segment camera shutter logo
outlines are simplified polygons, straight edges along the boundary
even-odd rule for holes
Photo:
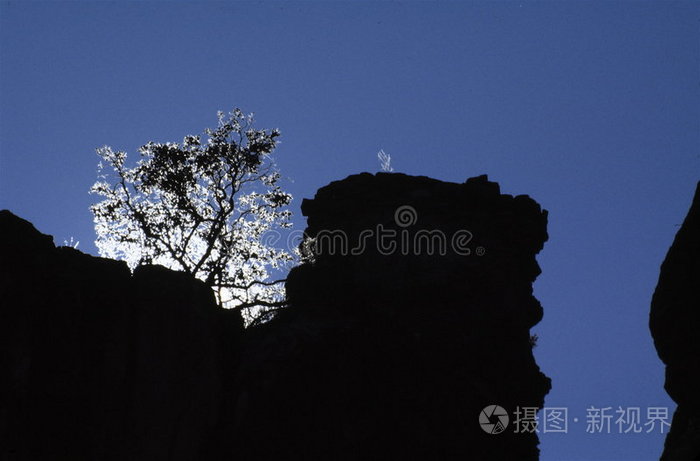
[[[479,416],[479,424],[484,431],[490,434],[499,434],[505,430],[509,422],[509,416],[505,409],[497,405],[489,405],[482,410]]]

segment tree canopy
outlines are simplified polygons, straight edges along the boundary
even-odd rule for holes
[[[280,175],[271,156],[277,144],[280,133],[278,129],[255,129],[253,116],[235,108],[229,115],[219,112],[217,129],[204,129],[205,141],[198,135],[186,135],[181,143],[147,143],[139,149],[140,158],[133,167],[126,166],[127,154],[107,146],[97,149],[100,158],[98,179],[90,190],[104,199],[92,206],[97,236],[96,245],[102,256],[125,260],[132,269],[141,264],[159,264],[188,273],[203,281],[214,290],[221,306],[243,310],[249,318],[252,311],[279,306],[283,299],[282,280],[270,280],[270,274],[294,259],[292,252],[266,244],[264,237],[266,233],[291,226],[289,204],[292,197],[279,186]]]

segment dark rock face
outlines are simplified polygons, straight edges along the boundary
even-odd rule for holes
[[[650,327],[659,356],[666,365],[666,375],[665,390],[678,405],[666,441],[662,461],[700,460],[700,182],[698,184],[694,199],[688,214],[677,234],[671,247],[662,265],[658,284],[652,299],[650,318]]]
[[[533,357],[528,330],[542,318],[542,307],[532,295],[532,283],[540,271],[535,258],[546,240],[547,213],[528,197],[501,195],[497,184],[482,176],[457,185],[420,177],[382,173],[356,175],[321,188],[313,200],[305,200],[301,208],[308,221],[307,235],[316,239],[311,248],[315,261],[293,269],[286,282],[290,306],[265,325],[249,330],[238,378],[237,428],[239,456],[246,460],[269,459],[427,459],[534,460],[538,458],[537,437],[531,433],[513,433],[513,425],[499,435],[488,434],[479,427],[479,414],[487,405],[498,404],[511,413],[518,407],[542,407],[551,381],[541,373]],[[424,235],[435,235],[431,254]],[[444,235],[445,251],[440,251],[440,235]]]
[[[496,404],[513,413],[517,407],[541,407],[551,384],[533,359],[529,330],[542,318],[542,308],[532,294],[532,283],[540,272],[535,257],[547,239],[547,214],[530,197],[501,195],[497,184],[483,176],[456,184],[398,174],[361,174],[327,185],[302,206],[314,244],[305,247],[314,259],[291,271],[287,284],[290,305],[268,323],[243,331],[240,314],[216,308],[212,294],[201,282],[157,266],[140,267],[132,276],[125,264],[54,246],[51,239],[9,212],[0,212],[0,370],[0,460],[361,460],[382,459],[537,460],[537,434],[513,432],[513,420],[502,434],[488,434],[478,425],[481,409]]]
[[[188,276],[156,266],[140,267],[132,276],[124,263],[89,256],[70,248],[55,248],[50,237],[39,233],[31,224],[5,211],[0,212],[0,339],[1,343],[0,460],[202,460],[210,448],[223,418],[220,414],[226,400],[226,370],[235,365],[234,350],[243,328],[239,318],[217,308],[210,289]]]

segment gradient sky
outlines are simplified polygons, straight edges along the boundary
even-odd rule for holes
[[[177,141],[216,123],[215,112],[236,107],[255,112],[259,127],[280,127],[283,137],[275,157],[293,195],[296,228],[306,226],[297,206],[319,187],[351,174],[379,169],[376,153],[381,148],[392,156],[395,171],[460,182],[485,172],[505,193],[530,195],[550,211],[549,241],[538,257],[543,272],[534,289],[545,310],[544,320],[532,330],[539,335],[536,360],[554,383],[545,405],[569,407],[569,433],[541,435],[542,460],[653,460],[661,454],[663,434],[586,434],[586,407],[675,407],[663,390],[663,371],[647,327],[650,300],[664,256],[689,207],[700,169],[700,2],[517,2],[471,3],[395,2],[209,2],[187,3],[163,2],[0,2],[0,204],[54,236],[57,245],[73,236],[82,251],[96,253],[88,189],[97,177],[95,148],[106,144],[133,154],[146,141]]]

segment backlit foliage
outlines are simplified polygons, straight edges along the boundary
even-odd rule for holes
[[[253,117],[237,109],[227,115],[220,112],[218,128],[205,130],[206,141],[195,135],[186,135],[181,143],[148,143],[139,149],[140,158],[133,168],[126,165],[127,154],[106,146],[96,150],[100,157],[99,178],[90,191],[104,198],[92,207],[97,235],[96,246],[102,256],[125,260],[132,269],[141,264],[159,264],[191,274],[212,287],[221,306],[240,309],[250,318],[253,311],[279,306],[283,299],[283,287],[280,281],[270,280],[270,272],[280,268],[293,259],[290,253],[265,244],[264,236],[269,231],[290,226],[290,212],[286,207],[293,197],[281,189],[278,183],[280,176],[270,156],[276,146],[279,130],[258,130],[253,127]]]

